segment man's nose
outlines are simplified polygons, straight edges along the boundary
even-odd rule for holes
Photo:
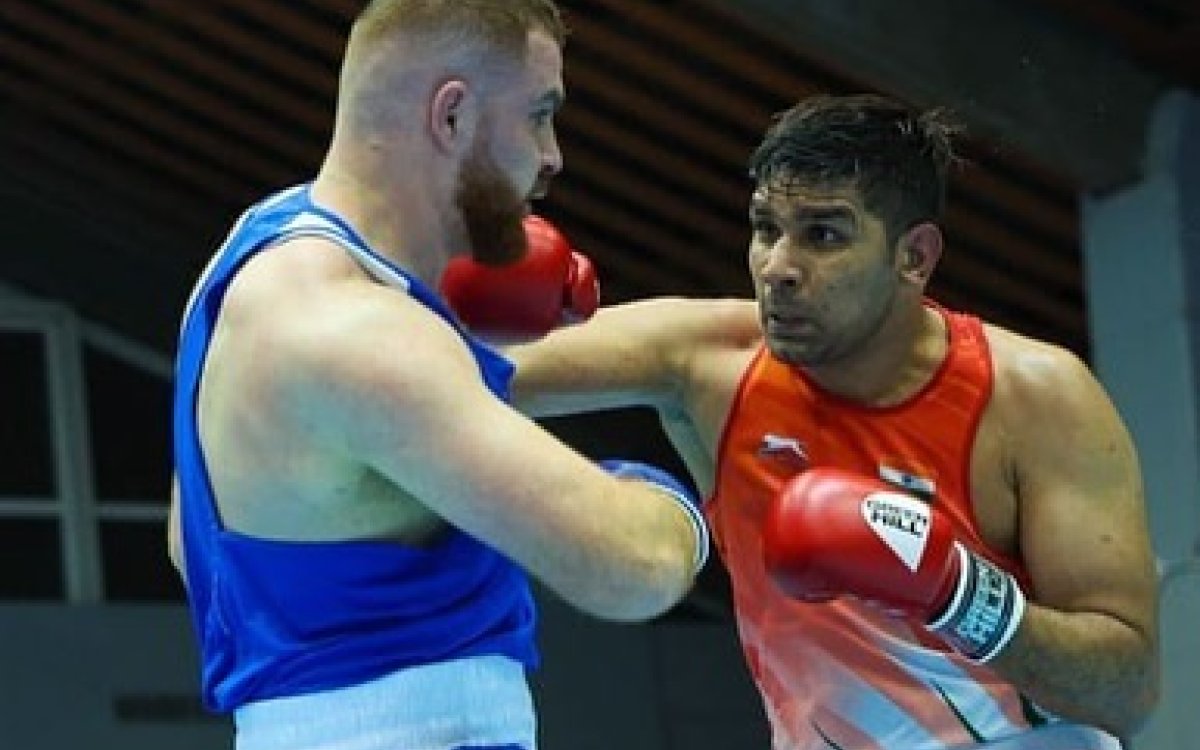
[[[541,172],[547,179],[560,173],[563,167],[563,156],[556,136],[552,136],[542,154],[542,167]]]
[[[802,283],[804,272],[794,255],[790,250],[786,238],[781,238],[768,250],[761,272],[762,281],[770,286],[797,287]]]

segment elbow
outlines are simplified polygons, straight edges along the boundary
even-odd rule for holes
[[[648,619],[662,615],[681,601],[692,589],[696,576],[707,560],[709,548],[709,535],[704,520],[696,513],[679,514],[678,508],[672,508],[670,530],[656,537],[655,543],[645,545],[635,568],[635,575],[640,574],[641,584],[646,593],[644,598],[645,606],[634,619]]]
[[[1162,666],[1159,645],[1156,638],[1148,638],[1144,649],[1145,659],[1137,689],[1129,702],[1130,708],[1127,724],[1120,736],[1125,737],[1142,729],[1160,702],[1162,690]]]
[[[646,505],[654,513],[622,528],[611,526],[606,529],[606,540],[575,560],[576,565],[557,566],[543,578],[571,604],[587,614],[602,619],[624,622],[646,621],[664,614],[678,603],[690,592],[700,565],[707,557],[708,534],[698,532],[695,523],[678,510],[676,501],[664,502],[655,497],[656,503]]]
[[[1126,682],[1126,689],[1112,695],[1104,710],[1095,709],[1090,712],[1093,716],[1080,716],[1079,719],[1092,724],[1119,738],[1127,744],[1133,736],[1144,728],[1159,703],[1161,692],[1160,670],[1157,661],[1143,667],[1141,672],[1132,683]]]
[[[1147,676],[1137,693],[1132,696],[1127,705],[1127,710],[1122,717],[1119,725],[1106,728],[1111,732],[1126,741],[1144,728],[1158,705],[1161,698],[1161,682],[1159,670],[1154,668]]]
[[[669,550],[659,559],[652,572],[645,576],[641,586],[643,590],[640,605],[624,619],[631,621],[644,621],[658,617],[666,613],[686,597],[693,585],[695,573],[691,554],[679,554],[679,550]]]
[[[1156,684],[1151,690],[1148,690],[1142,701],[1138,704],[1138,713],[1131,719],[1128,731],[1129,735],[1144,728],[1159,703],[1161,695],[1160,685]]]
[[[627,619],[636,621],[650,619],[663,615],[681,601],[691,590],[698,571],[696,565],[697,556],[694,544],[664,543],[640,565],[640,587],[643,591],[642,606]]]
[[[1145,727],[1158,701],[1158,691],[1149,689],[1130,696],[1117,705],[1111,704],[1104,708],[1078,708],[1062,710],[1060,717],[1082,724],[1095,727],[1121,740],[1124,746],[1128,746],[1132,738]]]
[[[580,609],[597,618],[618,622],[644,622],[663,615],[682,600],[692,588],[695,573],[690,550],[685,551],[665,548],[653,555],[641,555],[632,566],[593,590],[594,595],[583,601],[576,599],[573,603]]]

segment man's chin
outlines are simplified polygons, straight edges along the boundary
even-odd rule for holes
[[[470,234],[473,249],[471,255],[476,262],[490,266],[507,266],[524,258],[528,250],[528,243],[525,232],[524,215],[513,213],[503,222],[495,222],[488,226],[477,226]]]
[[[796,367],[806,367],[814,364],[814,352],[811,347],[791,340],[784,340],[768,338],[766,342],[768,349],[774,358],[788,365]]]

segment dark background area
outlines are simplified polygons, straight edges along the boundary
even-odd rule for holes
[[[92,327],[170,361],[177,321],[191,283],[240,210],[264,193],[310,178],[327,142],[342,35],[360,3],[349,0],[170,1],[158,0],[5,0],[0,6],[0,228],[0,281],[7,289],[64,305]],[[746,295],[746,159],[773,115],[809,93],[872,90],[959,110],[985,124],[988,93],[918,97],[846,57],[814,50],[734,3],[707,1],[582,0],[563,2],[572,31],[566,59],[569,96],[558,127],[567,165],[541,210],[598,263],[606,303],[662,294]],[[931,290],[942,302],[1089,355],[1079,216],[1079,197],[1137,177],[1127,152],[1091,156],[1102,165],[1089,169],[997,127],[975,128],[963,143],[964,165],[954,176],[946,228],[951,246]],[[87,427],[97,503],[112,506],[98,533],[106,597],[119,601],[178,599],[181,591],[165,565],[161,525],[127,509],[132,505],[164,506],[169,472],[168,381],[84,337]],[[1024,0],[1010,4],[1029,19],[1133,68],[1149,88],[1200,86],[1200,9],[1185,0]],[[56,493],[44,343],[35,332],[0,333],[0,502],[51,497]],[[64,596],[59,519],[0,517],[0,598],[54,600]],[[630,411],[550,421],[549,427],[592,456],[624,453],[683,470],[648,412]],[[724,577],[711,565],[696,593],[676,616],[723,616],[728,601]],[[1019,37],[1012,45],[1013,59],[1053,90],[1058,72],[1035,55],[1024,60]],[[1123,116],[1117,105],[1137,102],[1115,90],[1091,115],[1101,128]]]

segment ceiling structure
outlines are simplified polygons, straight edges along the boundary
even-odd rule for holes
[[[241,208],[267,192],[311,177],[326,146],[333,108],[338,58],[357,0],[5,0],[0,5],[0,155],[6,248],[0,252],[0,282],[65,302],[87,318],[169,356],[177,317],[192,281]],[[886,83],[808,53],[718,0],[563,0],[572,34],[567,54],[568,102],[558,122],[567,167],[541,209],[598,263],[606,302],[663,294],[746,294],[746,159],[773,115],[811,92],[889,91]],[[977,135],[963,143],[964,162],[953,178],[946,228],[950,244],[931,291],[947,304],[984,315],[1000,324],[1089,353],[1079,219],[1080,178],[1050,159],[1015,148],[1012,140]],[[1168,86],[1200,89],[1200,6],[1190,0],[1024,0],[1013,4],[1066,27]],[[796,14],[797,0],[773,0],[779,10]]]
[[[49,216],[72,216],[109,240],[156,304],[150,317],[166,314],[169,325],[141,314],[112,315],[137,338],[166,348],[184,288],[241,207],[268,190],[310,177],[325,147],[334,99],[337,58],[357,0],[283,0],[183,2],[164,0],[7,0],[0,8],[0,145],[10,190],[47,207]],[[773,114],[811,91],[856,91],[865,85],[757,32],[720,2],[646,2],[642,0],[586,0],[564,3],[573,32],[568,57],[569,104],[561,115],[560,134],[568,165],[544,207],[601,266],[608,301],[661,293],[745,293],[745,159]],[[1087,353],[1077,213],[1078,186],[1054,168],[996,142],[967,142],[967,163],[956,176],[947,227],[953,250],[947,256],[933,290],[947,301]],[[1176,85],[1200,86],[1200,9],[1186,0],[1039,0],[1035,1]],[[108,301],[93,289],[95,259],[80,282],[53,276],[101,319],[130,295]],[[48,274],[22,267],[6,275],[38,292]]]
[[[1120,53],[1180,86],[1200,90],[1200,6],[1192,0],[1035,0],[1040,4],[1056,11],[1071,21],[1108,39]]]

